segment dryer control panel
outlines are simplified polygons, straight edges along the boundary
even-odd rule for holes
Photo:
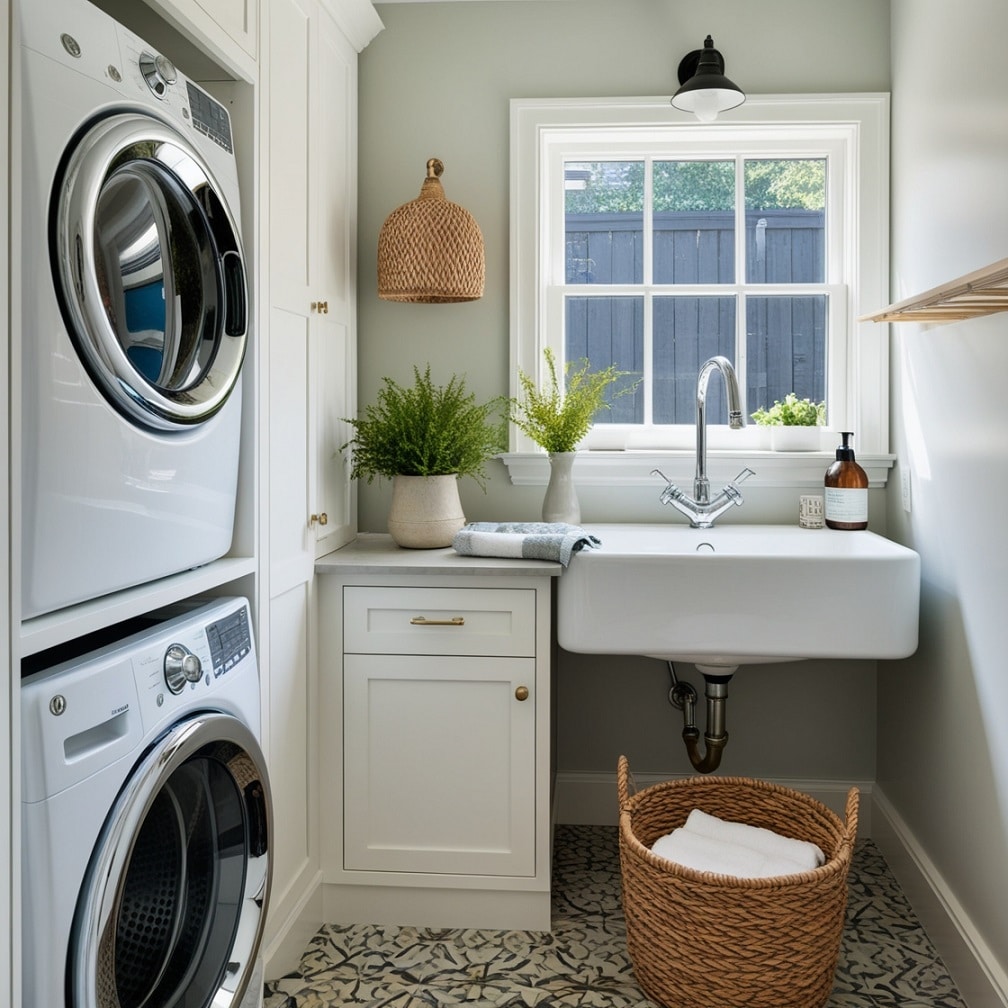
[[[43,664],[22,679],[21,694],[25,742],[22,787],[25,802],[34,802],[59,792],[139,748],[188,711],[213,709],[233,714],[258,733],[259,724],[259,683],[248,601],[240,597],[185,601],[138,619],[146,628],[90,650],[83,638],[77,655],[51,665]]]

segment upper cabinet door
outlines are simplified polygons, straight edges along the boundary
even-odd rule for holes
[[[344,321],[350,311],[354,276],[352,254],[356,240],[356,189],[354,183],[357,159],[349,160],[348,153],[356,150],[357,54],[329,16],[320,10],[317,35],[317,80],[315,118],[313,125],[314,166],[318,174],[314,188],[313,217],[317,224],[315,268],[312,281],[329,294],[329,313]]]
[[[317,199],[314,190],[315,173],[312,169],[312,148],[313,106],[318,100],[313,83],[316,66],[317,40],[314,28],[318,6],[311,0],[270,0],[267,43],[269,52],[268,67],[269,82],[267,95],[269,140],[267,144],[269,209],[268,214],[269,294],[272,304],[307,316],[311,302],[326,297],[325,292],[311,291],[313,218]]]
[[[258,16],[259,0],[197,0],[198,5],[236,42],[253,58],[257,57],[258,37]]]

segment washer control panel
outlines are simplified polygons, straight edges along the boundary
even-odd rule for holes
[[[206,626],[206,633],[210,648],[213,675],[216,678],[227,672],[250,654],[252,650],[252,641],[247,608],[241,607],[229,615]]]

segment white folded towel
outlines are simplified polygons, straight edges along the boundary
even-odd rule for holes
[[[783,836],[773,831],[743,823],[724,820],[693,808],[684,825],[657,839],[650,849],[657,855],[698,871],[709,871],[741,878],[757,878],[789,875],[813,870],[826,862],[821,848],[812,843]]]
[[[725,840],[720,840],[702,836],[685,828],[677,828],[671,833],[658,838],[652,846],[652,852],[661,857],[698,871],[708,871],[743,878],[774,877],[795,874],[811,869],[807,866],[783,856],[765,853]]]
[[[684,828],[692,833],[713,839],[728,841],[774,857],[783,857],[805,866],[800,870],[811,870],[824,864],[826,859],[822,850],[813,843],[783,836],[771,830],[739,822],[727,821],[693,808],[688,817]]]

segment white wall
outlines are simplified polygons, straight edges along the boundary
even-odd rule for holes
[[[1008,970],[1008,790],[1008,658],[1005,646],[1005,615],[1008,611],[1008,535],[1004,520],[1008,489],[1008,440],[1004,407],[1008,374],[1008,314],[930,327],[911,323],[892,327],[893,447],[912,479],[912,512],[903,512],[896,478],[889,491],[890,534],[916,549],[922,556],[922,640],[915,657],[879,667],[878,784],[972,922],[991,943],[1004,974]],[[988,0],[892,0],[892,252],[894,301],[1008,256],[1008,117],[1008,81],[1004,73],[1004,42],[1008,37],[1008,6]]]
[[[360,64],[359,402],[372,402],[383,375],[409,381],[413,364],[431,363],[434,375],[464,374],[481,399],[508,392],[509,98],[673,94],[678,61],[710,32],[726,58],[728,76],[753,93],[889,91],[889,8],[878,0],[791,0],[688,2],[684,0],[544,0],[536,3],[493,2],[381,4],[378,9],[386,28],[362,54]],[[873,780],[875,765],[875,664],[870,662],[812,662],[741,670],[730,690],[725,772],[822,780]],[[668,672],[661,663],[645,659],[613,660],[561,654],[557,768],[565,772],[614,772],[617,755],[625,751],[636,771],[679,773],[691,770],[680,739],[681,714],[667,704]],[[421,306],[381,302],[376,297],[375,259],[378,230],[389,211],[417,195],[428,156],[443,159],[445,194],[474,213],[486,237],[487,289],[483,300],[461,305]],[[511,486],[503,467],[494,463],[486,496],[470,481],[462,481],[463,505],[470,520],[536,519],[544,488]],[[590,487],[579,491],[584,520],[675,521],[658,503],[656,489]],[[745,521],[795,520],[797,493],[755,489],[746,493]],[[360,487],[360,529],[385,531],[388,487]],[[872,527],[884,531],[884,497],[873,490]],[[822,585],[824,617],[829,613],[829,585]],[[669,585],[669,605],[682,586]]]

